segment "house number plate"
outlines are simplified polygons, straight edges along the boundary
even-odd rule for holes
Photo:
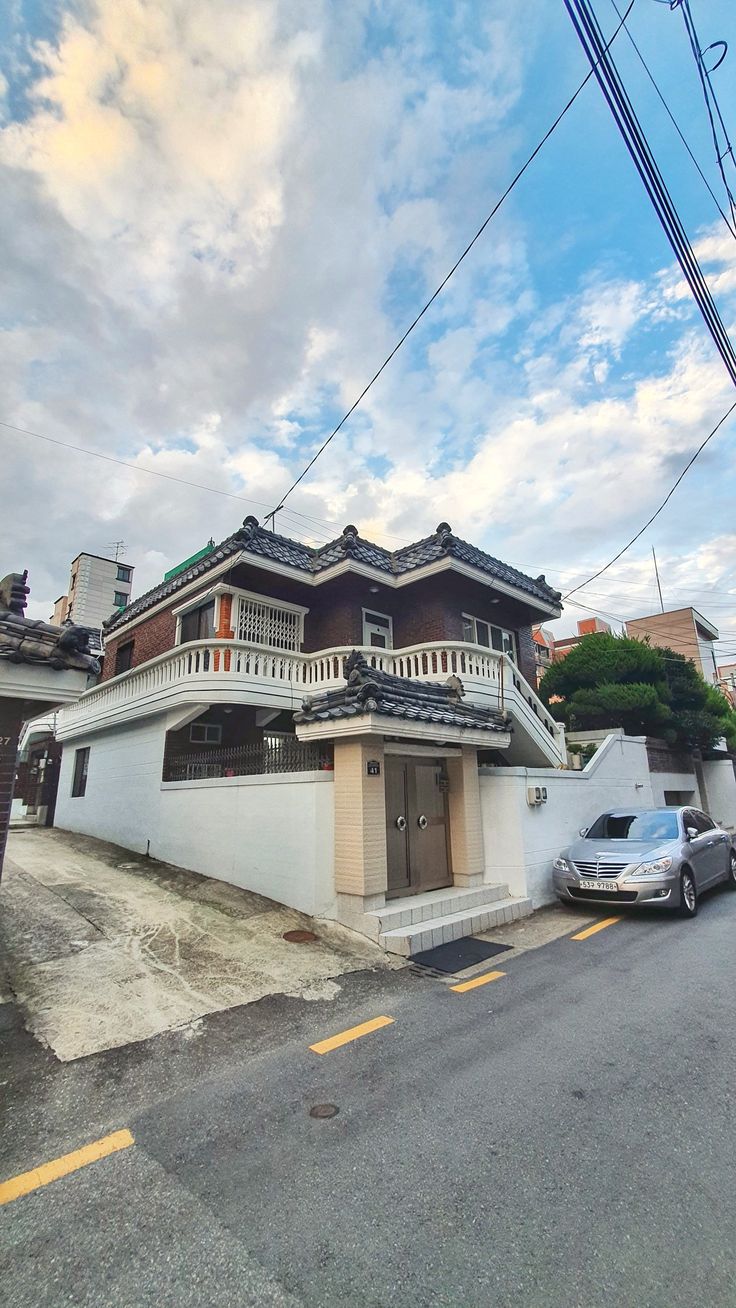
[[[366,765],[367,775],[372,776],[379,776],[381,772],[381,766],[379,760],[368,760]]]

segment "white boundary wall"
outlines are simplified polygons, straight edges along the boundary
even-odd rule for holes
[[[197,872],[256,892],[311,915],[332,917],[336,915],[334,880],[334,792],[331,772],[311,772],[166,783],[161,781],[166,722],[160,718],[77,739],[63,747],[55,822],[57,827],[94,836]],[[71,797],[75,750],[90,746],[89,769],[85,797]]]
[[[736,827],[736,776],[733,765],[730,759],[704,761],[702,765],[703,787],[706,792],[706,801],[704,806],[715,821],[732,830]]]
[[[610,733],[583,771],[516,768],[481,769],[480,782],[482,823],[487,880],[507,882],[512,895],[530,896],[535,907],[554,900],[552,884],[552,864],[555,857],[577,837],[580,828],[589,826],[602,811],[620,805],[653,806],[653,797],[644,738],[626,737],[621,730]],[[547,787],[548,802],[533,808],[527,804],[527,788],[537,786]]]

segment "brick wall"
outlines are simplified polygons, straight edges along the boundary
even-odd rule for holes
[[[225,583],[291,603],[301,604],[309,609],[305,619],[304,648],[308,652],[335,647],[363,645],[363,608],[387,615],[393,619],[395,648],[426,642],[463,639],[462,612],[517,632],[520,672],[533,687],[536,683],[534,649],[527,608],[514,600],[496,596],[482,583],[450,573],[429,578],[396,591],[379,585],[378,593],[371,593],[369,579],[346,575],[316,589],[242,564],[222,579]],[[183,602],[182,596],[173,596],[170,607],[151,616],[131,629],[123,628],[106,643],[102,681],[114,676],[117,649],[133,639],[133,668],[175,646],[176,620],[171,610]]]
[[[101,682],[115,676],[116,652],[121,645],[133,640],[133,653],[131,667],[136,667],[173,647],[176,633],[176,620],[170,608],[156,613],[133,628],[124,627],[105,643],[105,654]]]

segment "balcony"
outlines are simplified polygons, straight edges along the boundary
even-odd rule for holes
[[[338,687],[344,683],[343,665],[352,647],[335,648],[309,654],[268,648],[239,640],[206,640],[181,645],[132,670],[99,685],[60,712],[57,735],[62,740],[129,723],[142,717],[200,704],[203,710],[212,704],[240,703],[278,710],[296,710],[307,695]],[[511,746],[507,752],[508,763],[532,766],[559,765],[565,761],[564,733],[507,655],[465,642],[431,642],[400,649],[387,650],[364,647],[361,651],[373,666],[398,676],[437,682],[455,674],[461,679],[469,702],[508,711],[514,726]]]

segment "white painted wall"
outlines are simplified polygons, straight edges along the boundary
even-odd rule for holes
[[[161,795],[161,817],[159,846],[151,852],[167,861],[260,893],[313,916],[335,917],[336,907],[334,879],[334,789],[332,772],[307,772],[163,784]]]
[[[487,881],[507,882],[512,895],[531,896],[535,907],[553,900],[552,861],[576,837],[581,827],[588,827],[603,810],[621,805],[650,806],[654,805],[644,738],[625,737],[620,729],[608,735],[596,754],[583,771],[515,768],[480,769],[481,810]],[[526,802],[527,787],[546,786],[548,795],[547,803],[531,809]]]
[[[713,819],[730,829],[736,828],[736,777],[731,759],[706,761],[702,763],[703,780],[706,793],[703,804]]]
[[[257,892],[309,914],[330,917],[335,915],[334,866],[334,810],[332,773],[317,772],[172,783],[161,783],[166,718],[161,716],[121,728],[74,739],[63,747],[55,826],[91,835],[156,858]],[[85,797],[71,798],[75,750],[87,746],[91,747]]]
[[[665,792],[675,791],[688,792],[690,796],[682,802],[689,803],[698,808],[703,808],[705,804],[701,797],[698,781],[694,772],[665,772],[653,771],[651,775],[652,789],[655,806],[666,806]]]

